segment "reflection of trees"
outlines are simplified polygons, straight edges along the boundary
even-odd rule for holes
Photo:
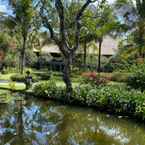
[[[9,105],[1,111],[0,118],[0,123],[2,119],[4,125],[2,127],[8,129],[6,133],[2,133],[3,141],[0,135],[0,144],[5,145],[4,144],[8,143],[12,145],[30,145],[34,144],[45,145],[73,145],[71,144],[90,145],[95,144],[95,142],[99,142],[99,145],[104,144],[110,145],[111,144],[120,145],[120,140],[117,139],[117,137],[121,137],[122,141],[125,137],[130,139],[130,144],[133,145],[138,143],[143,144],[145,140],[144,136],[144,127],[141,128],[137,125],[124,120],[125,119],[120,119],[112,117],[106,117],[106,115],[101,114],[91,111],[89,111],[77,108],[75,109],[72,107],[61,107],[55,104],[45,104],[41,102],[36,103],[29,100],[25,106],[23,101],[17,101],[11,105]],[[1,123],[0,128],[1,129]]]
[[[16,125],[16,133],[17,137],[16,135],[16,141],[22,145],[24,144],[23,131],[24,133],[23,128],[23,101],[16,101],[16,106],[18,107],[16,107],[18,111]]]
[[[89,114],[86,114],[86,112],[80,112],[76,110],[74,112],[71,110],[67,112],[64,112],[64,115],[62,121],[59,125],[58,130],[58,135],[54,138],[53,136],[53,139],[51,143],[49,144],[54,145],[63,145],[74,144],[93,145],[97,142],[101,143],[104,145],[106,144],[109,145],[114,143],[116,145],[121,145],[110,136],[108,136],[105,134],[100,129],[99,131],[100,120],[96,118],[96,117]]]
[[[23,101],[15,101],[17,102],[13,104],[13,103],[9,105],[5,105],[5,107],[1,110],[0,115],[1,113],[1,117],[0,119],[3,123],[3,124],[0,129],[4,130],[3,131],[2,133],[1,131],[1,135],[3,139],[0,143],[4,144],[6,143],[10,144],[14,144],[17,145],[18,142],[18,145],[22,145],[24,144],[23,141],[23,116],[22,118],[23,112]],[[14,113],[17,112],[17,114]]]

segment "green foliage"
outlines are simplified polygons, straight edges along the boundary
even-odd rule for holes
[[[2,50],[6,52],[8,50],[9,46],[9,36],[5,33],[0,33],[0,50]]]
[[[105,67],[104,65],[104,71],[106,72],[110,72],[117,71],[117,72],[121,70],[121,71],[127,69],[129,69],[132,64],[133,64],[133,61],[128,61],[124,59],[122,59],[118,56],[112,58],[107,62],[109,63],[106,63]]]
[[[25,76],[20,74],[14,74],[16,75],[12,75],[10,79],[13,81],[20,82],[25,82]]]
[[[34,65],[34,63],[35,65],[38,59],[36,55],[33,51],[32,49],[27,49],[25,55],[25,65],[28,67],[33,67]]]
[[[120,69],[117,69],[116,71],[124,73],[122,72],[133,73],[134,73],[138,70],[142,70],[140,69],[145,68],[145,64],[137,64],[135,63],[131,65],[129,63],[127,67],[127,64],[124,68]]]
[[[47,73],[37,73],[38,78],[41,80],[49,80],[51,76],[51,73],[49,72],[45,72]],[[38,75],[39,75],[39,76],[38,77]]]
[[[130,75],[130,73],[126,73],[114,72],[112,75],[111,81],[112,79],[112,81],[121,82],[127,82]]]
[[[22,35],[27,35],[24,33],[28,33],[27,32],[30,28],[32,21],[33,15],[34,13],[32,4],[32,0],[18,0],[17,2],[16,0],[15,9],[14,9],[16,16],[16,21],[20,24],[18,24],[21,28]]]
[[[110,111],[114,113],[120,114],[129,115],[140,118],[140,119],[144,120],[145,118],[145,103],[144,105],[145,99],[145,93],[143,93],[139,91],[133,90],[129,90],[124,86],[112,85],[95,87],[89,84],[84,84],[74,89],[72,98],[70,100],[66,100],[64,92],[65,92],[65,88],[63,87],[57,87],[54,81],[44,81],[35,85],[33,89],[34,95],[38,97],[43,97],[67,101],[71,101],[73,103],[81,104],[89,106],[93,106],[96,107],[101,110]]]
[[[33,92],[35,92],[34,94],[35,96],[44,97],[54,98],[55,100],[55,97],[59,99],[63,96],[64,96],[64,92],[65,93],[63,86],[61,89],[61,87],[57,87],[55,82],[52,80],[48,80],[50,81],[42,81],[36,84],[35,85],[33,88]]]
[[[143,67],[141,68],[136,70],[136,71],[133,75],[129,77],[127,84],[133,88],[136,89],[141,89],[139,90],[144,91],[145,89],[145,67]]]

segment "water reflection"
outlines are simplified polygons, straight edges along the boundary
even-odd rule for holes
[[[62,105],[49,101],[40,101],[32,99],[32,100],[15,101],[7,105],[0,105],[0,145],[145,145],[145,126],[141,125],[131,122],[126,119],[118,118],[104,114],[99,113],[91,109],[85,109],[77,107],[67,106]]]

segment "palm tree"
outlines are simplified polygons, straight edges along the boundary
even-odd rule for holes
[[[104,37],[104,36],[108,35],[112,36],[112,32],[117,28],[118,22],[117,23],[116,18],[113,12],[113,10],[111,6],[106,2],[102,3],[99,7],[101,8],[94,12],[95,14],[93,18],[89,16],[88,17],[85,21],[86,26],[88,29],[93,35],[92,35],[93,37],[99,45],[98,46],[98,62],[97,71],[100,72],[101,70],[101,53],[102,45]]]

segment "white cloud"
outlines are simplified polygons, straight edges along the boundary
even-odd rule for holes
[[[8,4],[7,4],[5,0],[5,2],[0,0],[0,12],[2,12],[6,14],[7,15],[12,15],[12,10],[9,6],[8,8]]]
[[[116,0],[107,0],[111,3],[112,3]]]
[[[0,5],[0,12],[6,12],[7,10],[6,6],[4,5]]]

